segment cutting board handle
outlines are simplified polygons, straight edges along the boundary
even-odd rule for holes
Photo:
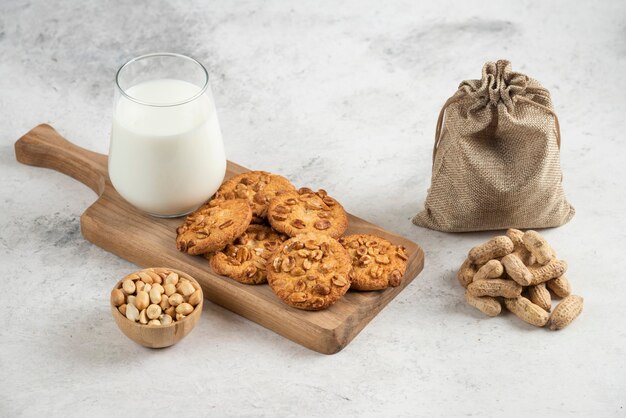
[[[15,144],[16,159],[24,164],[53,169],[69,176],[83,183],[100,195],[104,192],[105,184],[108,178],[107,169],[107,156],[84,149],[70,142],[64,138],[53,128],[47,124],[40,124],[21,137]]]

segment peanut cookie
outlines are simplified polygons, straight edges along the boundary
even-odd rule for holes
[[[220,199],[229,200],[239,198],[247,199],[252,209],[253,218],[252,223],[262,223],[267,216],[267,209],[269,201],[279,194],[284,191],[294,191],[295,187],[284,177],[264,171],[251,171],[236,176],[224,182],[216,193],[215,198]]]
[[[297,191],[286,192],[271,200],[268,209],[268,219],[273,228],[292,237],[304,233],[320,233],[336,238],[340,237],[345,231],[348,225],[347,215],[343,207],[334,199],[327,195],[326,191],[322,190],[315,192],[308,188],[302,188]]]
[[[252,217],[251,209],[247,201],[243,199],[225,200],[214,200],[208,203],[187,216],[185,223],[178,228],[176,242],[178,250],[194,255],[220,250],[244,232],[249,225]]]
[[[364,234],[358,234],[342,237],[339,241],[347,250],[351,258],[353,267],[350,276],[352,283],[351,288],[358,290],[380,290],[389,287],[396,287],[400,285],[406,269],[408,257],[404,247],[395,245],[384,239],[376,236]]]
[[[268,260],[268,281],[271,288],[284,302],[293,307],[305,310],[320,310],[326,308],[341,298],[351,285],[348,276],[351,267],[349,254],[339,242],[329,236],[321,234],[310,233],[300,235],[284,242],[271,256]]]
[[[227,245],[225,249],[212,255],[209,262],[211,267],[219,274],[227,276],[241,283],[248,284],[261,284],[267,282],[266,264],[268,259],[281,243],[287,239],[285,235],[277,233],[267,226],[255,224],[251,224],[244,233],[235,240],[233,244]]]

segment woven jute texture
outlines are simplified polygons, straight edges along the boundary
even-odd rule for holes
[[[560,162],[560,134],[558,120],[553,110],[549,92],[536,81],[520,73],[513,72],[508,61],[497,61],[484,64],[481,80],[462,81],[457,91],[444,105],[440,112],[435,138],[431,184],[425,204],[425,209],[412,219],[416,225],[447,232],[458,232],[518,228],[523,229],[561,226],[572,218],[575,211],[564,195]]]

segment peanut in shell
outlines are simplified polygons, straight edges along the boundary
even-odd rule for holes
[[[476,281],[490,279],[494,279],[502,276],[504,270],[503,266],[500,261],[496,260],[490,260],[481,267],[478,270],[474,276],[472,281]]]
[[[519,284],[523,286],[527,286],[531,284],[533,279],[533,275],[526,266],[520,257],[514,253],[507,255],[501,259],[501,263],[504,267],[509,277],[515,281]]]
[[[554,292],[558,297],[563,298],[568,297],[571,293],[571,285],[569,281],[564,274],[556,278],[550,280],[546,282],[548,288]]]
[[[491,239],[485,243],[472,248],[469,252],[468,257],[473,264],[483,264],[493,259],[502,257],[510,253],[514,250],[513,242],[506,236],[498,236]]]
[[[479,310],[485,314],[492,317],[499,315],[501,311],[501,307],[500,303],[496,298],[487,296],[481,297],[477,297],[473,295],[467,290],[465,293],[465,299],[468,304]]]
[[[475,281],[468,285],[468,291],[473,295],[478,297],[487,296],[496,297],[515,298],[521,295],[522,287],[513,280],[503,279],[493,279],[489,280],[485,280]]]
[[[523,238],[524,232],[518,229],[511,228],[506,231],[505,235],[513,242],[514,246],[514,250],[516,250],[521,247],[525,247],[523,242]]]
[[[546,311],[526,298],[521,296],[511,299],[505,299],[504,302],[507,309],[517,316],[517,317],[530,324],[539,327],[543,327],[548,321],[550,317]]]
[[[572,322],[576,318],[579,316],[583,309],[583,298],[576,295],[569,295],[560,302],[555,308],[550,318],[549,328],[552,330],[559,330],[564,328]]]
[[[518,256],[522,261],[526,265],[530,265],[535,263],[536,261],[534,257],[527,249],[523,242],[523,238],[524,232],[520,230],[511,228],[506,231],[506,236],[510,238],[514,245],[514,249],[512,253]]]
[[[457,273],[457,278],[462,287],[466,288],[473,280],[473,278],[477,270],[477,268],[470,260],[466,258],[462,265]]]
[[[561,276],[566,272],[567,268],[567,263],[563,260],[551,260],[548,264],[538,267],[530,267],[529,269],[533,275],[533,278],[531,282],[532,285],[536,285]]]
[[[528,292],[529,300],[540,307],[550,313],[551,307],[551,298],[550,293],[547,289],[545,283],[542,283],[537,285],[528,287]]]
[[[541,234],[533,230],[527,230],[523,236],[523,241],[526,247],[536,259],[538,264],[544,265],[548,264],[552,260],[556,258],[556,255],[554,251]]]

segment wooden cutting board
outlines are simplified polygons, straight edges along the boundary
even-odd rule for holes
[[[423,268],[424,254],[421,248],[415,243],[349,214],[349,227],[347,233],[368,233],[384,237],[394,243],[404,245],[409,256],[405,278],[400,286],[382,291],[366,292],[349,292],[346,296],[326,310],[315,312],[297,310],[286,305],[265,285],[254,286],[244,285],[216,274],[212,271],[203,257],[186,255],[176,250],[175,241],[175,230],[183,220],[155,218],[140,212],[130,205],[116,192],[109,179],[107,169],[107,156],[81,148],[67,141],[49,125],[43,124],[34,128],[15,143],[16,158],[21,163],[53,169],[68,175],[90,187],[99,197],[80,217],[81,232],[85,238],[100,247],[142,267],[169,267],[187,272],[199,282],[207,299],[247,318],[283,336],[318,352],[332,354],[341,350],[362,330],[364,326],[412,281]],[[228,161],[226,178],[230,177],[250,170]]]

